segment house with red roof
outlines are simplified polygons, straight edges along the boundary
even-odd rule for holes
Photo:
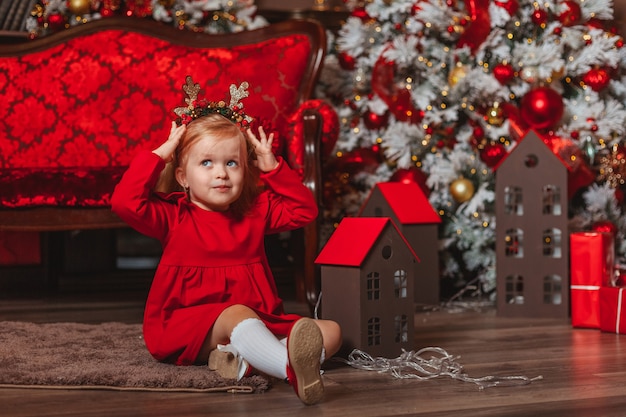
[[[431,205],[427,197],[419,186],[413,182],[382,182],[374,186],[361,208],[358,215],[364,217],[389,217],[395,222],[410,245],[421,261],[415,265],[414,276],[415,285],[413,297],[416,304],[427,305],[437,305],[440,301],[440,287],[438,237],[438,229],[441,219],[439,215]]]
[[[397,357],[405,350],[414,350],[414,318],[415,308],[412,295],[414,291],[414,266],[420,260],[391,218],[379,217],[347,217],[342,220],[321,251],[315,261],[321,268],[321,306],[323,318],[337,321],[342,329],[344,350],[360,349],[374,356]]]
[[[569,168],[535,132],[529,131],[498,165],[496,171],[496,279],[497,309],[498,315],[524,317],[554,317],[567,318],[569,314],[569,243],[568,220],[568,188]]]

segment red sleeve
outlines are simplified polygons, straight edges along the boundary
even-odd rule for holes
[[[162,241],[166,235],[168,230],[169,217],[175,212],[175,204],[160,198],[152,191],[161,173],[165,166],[165,162],[157,155],[149,151],[142,151],[134,159],[113,192],[111,200],[112,211],[130,226],[139,232]]]
[[[266,233],[270,234],[299,228],[304,226],[314,220],[318,214],[318,208],[312,192],[303,184],[296,173],[287,164],[282,158],[279,158],[279,164],[277,168],[267,173],[262,173],[261,178],[266,183],[269,203],[267,216]]]

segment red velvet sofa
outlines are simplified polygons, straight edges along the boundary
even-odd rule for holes
[[[326,49],[325,30],[315,21],[289,21],[273,24],[261,29],[230,34],[212,35],[181,30],[147,19],[118,17],[102,19],[68,29],[46,37],[18,44],[0,46],[0,218],[0,231],[53,231],[125,227],[110,210],[109,203],[112,190],[138,149],[153,149],[166,138],[174,115],[171,109],[184,104],[182,85],[187,74],[202,86],[208,99],[227,98],[229,84],[248,81],[250,96],[244,100],[245,110],[267,129],[277,133],[277,153],[283,155],[292,167],[298,170],[321,204],[320,163],[338,134],[337,116],[329,105],[312,97]],[[292,235],[298,298],[314,304],[317,296],[317,278],[313,261],[319,248],[318,223]]]

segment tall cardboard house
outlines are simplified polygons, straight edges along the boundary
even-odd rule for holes
[[[321,266],[321,302],[322,318],[337,321],[341,327],[344,341],[342,351],[360,349],[371,355],[394,358],[402,354],[402,349],[414,350],[414,318],[415,308],[412,296],[414,288],[413,269],[418,258],[398,228],[390,218],[356,217],[343,219],[322,249],[315,262]]]
[[[414,276],[415,283],[413,296],[415,304],[430,305],[437,305],[440,301],[440,288],[438,242],[438,227],[442,219],[431,205],[427,197],[416,183],[390,182],[383,182],[375,185],[360,209],[359,216],[366,217],[390,217],[395,223],[420,259],[415,265]]]
[[[496,275],[497,313],[502,316],[567,318],[569,313],[569,255],[568,210],[568,167],[543,141],[535,132],[529,131],[496,167]]]

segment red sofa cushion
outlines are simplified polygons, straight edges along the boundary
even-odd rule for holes
[[[298,109],[298,83],[306,69],[310,45],[305,35],[292,35],[251,45],[228,48],[196,48],[177,45],[143,34],[120,30],[108,30],[72,39],[60,45],[19,57],[1,57],[0,63],[0,125],[0,207],[11,208],[37,205],[104,206],[109,205],[109,196],[121,173],[139,149],[153,149],[166,139],[173,116],[172,109],[185,103],[181,87],[189,73],[204,89],[207,99],[227,98],[229,84],[249,81],[251,95],[243,101],[247,113],[257,118],[258,122],[277,133],[276,152],[282,155],[289,121]]]

